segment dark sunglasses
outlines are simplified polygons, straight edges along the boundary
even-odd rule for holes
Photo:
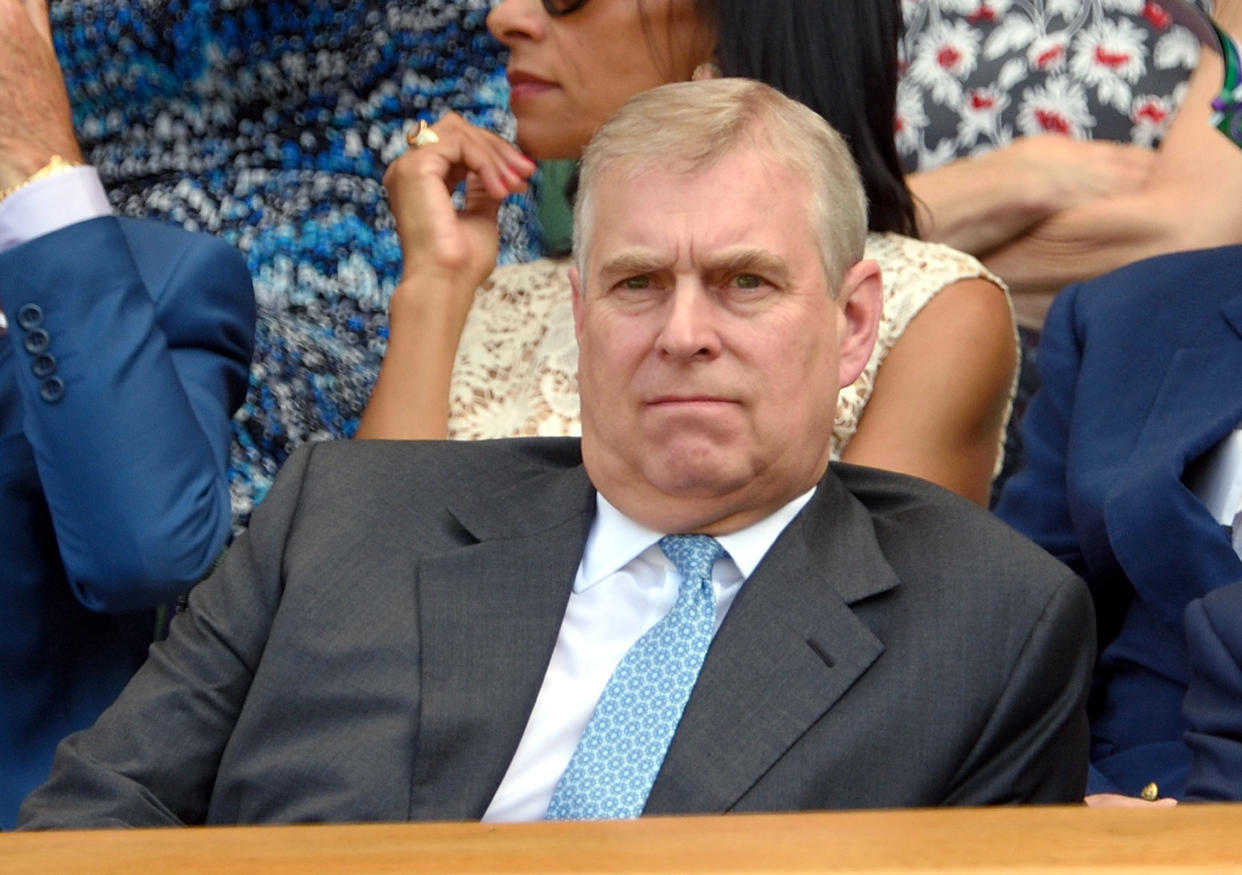
[[[557,17],[568,15],[584,7],[589,0],[542,0],[542,4],[545,10],[550,16]]]

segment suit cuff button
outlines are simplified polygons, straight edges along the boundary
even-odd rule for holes
[[[64,382],[58,377],[54,376],[50,376],[45,380],[40,388],[40,396],[46,403],[56,403],[63,397],[65,390]]]
[[[17,316],[19,326],[23,329],[28,331],[37,328],[42,324],[43,318],[43,311],[37,304],[27,303],[20,308]]]
[[[53,374],[56,368],[56,362],[54,356],[48,352],[37,357],[32,364],[32,371],[36,377],[41,378],[48,377]]]
[[[44,352],[48,347],[50,338],[48,332],[42,328],[34,328],[26,334],[23,345],[27,352],[33,355],[37,355]]]

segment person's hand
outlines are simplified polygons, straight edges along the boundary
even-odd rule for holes
[[[1049,213],[1069,208],[1092,199],[1129,193],[1138,190],[1147,180],[1156,154],[1154,149],[1102,140],[1078,140],[1056,134],[1044,134],[1020,138],[1008,146],[990,154],[1004,163],[1004,172],[1016,174],[1026,181],[1030,197]]]
[[[524,191],[536,164],[499,136],[469,123],[454,113],[448,113],[431,127],[439,140],[408,151],[389,166],[384,178],[403,256],[402,285],[425,285],[443,282],[472,291],[492,272],[498,252],[497,210],[507,195]],[[450,193],[464,180],[466,184],[465,205],[460,211],[454,208]]]
[[[1159,798],[1151,801],[1136,797],[1132,797],[1119,794],[1102,793],[1088,795],[1083,799],[1087,806],[1095,808],[1137,808],[1160,807],[1172,807],[1177,805],[1177,800],[1173,798]]]
[[[450,113],[431,127],[437,139],[410,150],[389,166],[384,178],[403,256],[402,276],[389,301],[389,341],[381,369],[357,432],[357,437],[417,439],[446,437],[448,425],[449,393],[453,363],[476,289],[493,270],[498,252],[497,209],[506,195],[524,191],[536,165],[503,139]],[[467,194],[462,209],[455,209],[450,194],[464,180]]]
[[[1151,149],[1102,141],[1078,141],[1064,136],[1047,134],[1024,137],[996,150],[909,175],[907,180],[916,200],[920,234],[926,239],[944,243],[983,258],[997,247],[1012,243],[1050,216],[1085,203],[1137,191],[1146,183],[1156,153]]]
[[[81,162],[82,157],[72,129],[69,104],[61,70],[53,49],[46,0],[0,0],[0,189],[6,189],[21,183],[46,164],[53,154],[71,162]]]

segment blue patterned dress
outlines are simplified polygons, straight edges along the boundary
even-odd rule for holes
[[[243,524],[290,451],[303,441],[352,436],[369,394],[387,341],[386,303],[400,272],[400,252],[380,180],[386,165],[406,148],[403,134],[411,119],[437,117],[451,108],[479,124],[512,134],[501,48],[485,31],[486,0],[415,0],[398,4],[366,0],[68,0],[52,3],[53,28],[84,153],[98,169],[119,213],[155,217],[220,235],[243,250],[255,282],[259,316],[248,398],[235,420],[231,483],[235,519]],[[530,204],[515,200],[502,210],[502,261],[525,260],[539,253]]]

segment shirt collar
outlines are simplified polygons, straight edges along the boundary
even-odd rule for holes
[[[574,588],[574,592],[583,592],[622,568],[659,541],[665,533],[652,530],[627,517],[597,491],[596,496],[597,512],[587,539]],[[815,494],[815,486],[765,518],[741,530],[717,538],[741,573],[743,579],[749,577],[780,534]]]

